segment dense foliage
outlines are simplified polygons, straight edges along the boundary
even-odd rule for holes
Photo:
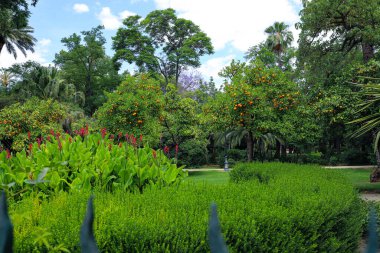
[[[171,9],[157,10],[151,12],[143,19],[137,15],[128,17],[123,21],[124,27],[119,28],[117,34],[113,39],[113,48],[116,52],[113,59],[119,68],[122,62],[134,63],[138,66],[140,71],[145,72],[156,73],[164,77],[166,86],[171,80],[177,85],[181,72],[188,67],[200,67],[200,56],[213,53],[213,47],[211,43],[211,39],[196,25],[192,21],[182,18],[176,16],[175,10]]]
[[[67,111],[68,107],[52,100],[41,100],[34,98],[23,104],[17,103],[5,108],[0,111],[0,133],[1,149],[11,151],[20,151],[27,147],[31,141],[35,141],[37,137],[47,135],[51,130],[62,131],[61,122],[68,115]]]
[[[114,68],[111,59],[106,55],[104,46],[106,42],[102,32],[103,27],[99,26],[87,31],[82,31],[80,36],[75,33],[66,38],[63,38],[61,41],[66,48],[66,50],[62,50],[56,55],[54,63],[62,69],[62,77],[69,83],[74,84],[77,91],[82,91],[85,95],[84,108],[88,114],[92,114],[105,100],[104,91],[111,91],[116,87],[120,80],[117,72]]]
[[[160,122],[162,119],[163,97],[158,83],[144,74],[136,77],[131,76],[127,76],[125,80],[118,86],[115,92],[107,93],[107,102],[103,104],[103,106],[98,109],[94,116],[98,121],[101,128],[105,128],[114,133],[125,132],[133,133],[138,136],[141,134],[146,136],[146,140],[152,145],[157,145],[159,140],[161,131]]]
[[[110,193],[95,190],[95,236],[101,252],[208,252],[207,234],[208,214],[211,201],[217,203],[223,233],[232,252],[356,252],[364,216],[356,192],[336,172],[324,170],[317,167],[280,164],[261,165],[254,164],[249,166],[264,172],[272,171],[273,176],[267,182],[251,181],[246,183],[222,185],[195,184],[183,185],[178,188],[165,188],[161,190],[148,189],[142,194],[128,194],[118,191]],[[90,193],[83,192],[70,194],[60,193],[48,201],[39,201],[33,197],[26,198],[20,203],[10,207],[11,217],[14,223],[17,252],[45,251],[60,247],[69,249],[73,252],[78,252],[79,230],[84,213],[87,199]]]
[[[37,138],[37,142],[30,143],[27,151],[22,151],[13,156],[4,150],[0,155],[0,180],[3,186],[14,197],[27,195],[33,192],[43,196],[47,196],[54,192],[91,190],[95,186],[105,191],[111,191],[119,189],[135,192],[141,192],[149,185],[156,187],[160,187],[179,184],[186,174],[182,171],[183,167],[178,167],[160,150],[156,151],[148,147],[143,147],[143,141],[142,136],[137,139],[133,136],[119,134],[119,136],[107,135],[104,128],[101,134],[88,134],[88,129],[83,129],[76,137],[52,132],[50,136]]]

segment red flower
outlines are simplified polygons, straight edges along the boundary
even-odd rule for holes
[[[11,158],[11,153],[9,149],[7,149],[6,152],[7,153],[6,158],[9,159]]]
[[[49,136],[48,135],[47,139],[50,143],[51,140],[51,137]]]
[[[112,149],[112,145],[110,144],[109,143],[108,147],[111,152]]]
[[[133,146],[136,146],[136,142],[137,142],[136,138],[132,135],[131,137],[131,141]]]
[[[110,139],[114,140],[112,139],[114,139],[114,135],[112,133],[109,138]]]
[[[37,138],[38,147],[39,149],[42,141],[42,138]]]
[[[51,129],[50,132],[50,134],[54,136],[55,134],[53,129]]]
[[[165,154],[168,154],[169,152],[169,147],[167,146],[165,146],[164,149]]]
[[[155,150],[152,150],[153,157],[156,158],[157,156],[157,154]]]
[[[121,148],[122,147],[122,143],[120,142],[118,146]]]
[[[118,135],[118,140],[120,140],[121,139],[123,134],[121,133],[123,132],[119,132]]]
[[[83,128],[81,128],[79,132],[79,134],[82,138],[83,137],[86,135],[86,130]]]
[[[33,144],[31,142],[29,145],[29,153],[31,154],[33,146]]]
[[[102,138],[104,139],[104,138],[106,134],[107,133],[106,128],[102,128],[101,131]]]
[[[72,139],[73,138],[69,137],[69,142],[72,143]]]
[[[140,135],[140,140],[141,144],[143,140],[143,135],[141,133]]]
[[[62,150],[62,145],[60,140],[58,139],[57,138],[58,142],[58,146],[59,150]]]
[[[127,141],[129,141],[129,136],[127,132],[125,135],[126,142]]]
[[[28,136],[28,140],[32,139],[31,138],[31,134],[29,130],[27,134]]]

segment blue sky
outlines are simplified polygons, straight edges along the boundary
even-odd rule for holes
[[[7,67],[16,62],[23,62],[27,60],[34,60],[48,66],[53,61],[55,53],[63,49],[61,39],[75,33],[87,30],[99,25],[105,25],[104,34],[107,40],[106,51],[111,57],[114,53],[111,48],[112,42],[111,38],[115,35],[117,30],[122,24],[122,19],[135,14],[145,17],[148,13],[156,9],[174,8],[179,16],[191,20],[211,37],[215,50],[215,55],[201,57],[202,66],[198,70],[207,81],[211,75],[215,78],[218,86],[222,80],[216,76],[218,72],[233,59],[243,59],[244,52],[251,46],[258,44],[265,39],[264,29],[277,21],[282,21],[289,24],[297,40],[299,32],[294,29],[294,24],[299,20],[298,13],[301,7],[301,0],[200,0],[39,0],[37,6],[31,8],[32,13],[30,24],[35,30],[34,35],[38,40],[34,53],[29,53],[25,59],[20,52],[19,57],[15,60],[3,50],[0,56],[0,67]]]

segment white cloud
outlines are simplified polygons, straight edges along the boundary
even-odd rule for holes
[[[22,63],[31,60],[31,61],[35,61],[42,64],[47,64],[47,60],[42,56],[42,53],[36,50],[34,53],[27,52],[27,56],[25,57],[22,53],[21,51],[17,50],[17,59],[14,58],[12,54],[9,54],[7,50],[4,47],[0,55],[0,68],[5,68],[9,67],[14,64],[18,63]]]
[[[114,30],[115,30],[122,26],[122,20],[130,16],[136,15],[136,14],[127,10],[123,10],[125,11],[119,13],[119,16],[114,15],[109,7],[103,7],[101,11],[97,16],[100,21],[105,28],[105,29]]]
[[[47,46],[51,44],[51,40],[49,39],[44,38],[38,41],[40,42],[38,42],[41,46],[45,47],[43,46]]]
[[[222,84],[223,80],[223,79],[218,76],[218,74],[222,69],[224,67],[230,64],[231,61],[237,57],[233,54],[225,56],[213,58],[203,63],[201,67],[198,69],[199,71],[208,82],[210,76],[212,76],[213,77],[217,87],[218,87]]]
[[[251,46],[259,43],[266,39],[264,30],[276,21],[280,21],[292,25],[299,20],[298,14],[294,7],[295,3],[300,0],[268,0],[264,1],[242,0],[236,0],[232,1],[228,0],[211,1],[197,0],[154,0],[158,9],[172,8],[176,10],[179,16],[191,20],[201,28],[212,40],[215,50],[222,50],[229,42],[235,48],[244,52]]]
[[[33,53],[29,51],[27,51],[27,56],[24,56],[22,52],[20,50],[16,49],[17,54],[17,58],[15,59],[13,55],[14,54],[9,54],[5,46],[2,50],[0,54],[0,68],[5,68],[9,67],[14,64],[19,63],[21,63],[29,61],[35,61],[43,65],[47,65],[51,64],[45,57],[48,53],[49,52],[48,47],[51,43],[51,39],[42,38],[44,39],[39,40],[36,46],[35,47],[35,52]]]
[[[137,15],[136,14],[136,13],[128,11],[129,10],[126,10],[120,13],[119,14],[120,19],[122,20],[131,16]]]
[[[119,18],[111,13],[111,9],[108,7],[103,7],[101,11],[98,16],[98,20],[99,18],[102,24],[105,28],[106,29],[114,30],[118,29],[121,25]]]
[[[76,3],[75,5],[74,3],[73,10],[78,13],[82,13],[89,12],[89,8],[88,5],[80,3]]]

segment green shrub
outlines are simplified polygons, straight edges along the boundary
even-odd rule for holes
[[[27,151],[24,150],[11,157],[4,151],[0,153],[0,182],[3,187],[8,188],[12,195],[29,193],[35,191],[47,196],[52,192],[76,190],[89,190],[95,186],[111,191],[118,188],[125,190],[142,192],[147,185],[154,185],[158,187],[179,184],[186,175],[182,167],[178,167],[160,150],[155,151],[148,147],[141,147],[142,138],[137,140],[132,136],[128,137],[129,142],[125,142],[122,135],[111,138],[103,129],[102,134],[88,134],[86,129],[82,129],[81,136],[72,137],[68,135],[51,134],[42,142],[31,143]]]
[[[250,164],[244,163],[240,163],[236,165],[235,165],[234,169],[230,172],[230,180],[235,183],[237,183],[251,180],[256,179],[261,183],[268,183],[270,179],[273,175],[273,171],[268,170],[264,169],[264,170],[259,167],[261,166],[256,166],[256,168]]]
[[[298,166],[283,164],[255,164],[250,165],[263,171],[272,170],[273,176],[266,185],[255,180],[237,184],[233,183],[222,185],[196,184],[183,184],[178,187],[171,187],[160,189],[146,189],[143,194],[129,194],[118,190],[111,193],[102,192],[95,190],[95,236],[101,252],[209,252],[207,240],[207,228],[210,203],[216,202],[223,233],[231,252],[356,252],[362,229],[362,224],[365,219],[365,212],[354,189],[334,171],[323,170],[315,166]],[[18,203],[10,204],[10,214],[14,224],[16,243],[16,252],[42,252],[51,251],[59,245],[73,252],[79,252],[79,229],[83,219],[89,192],[60,193],[46,201],[40,202],[38,198],[29,197]]]
[[[310,164],[322,164],[326,163],[324,159],[322,158],[322,154],[319,152],[310,152],[312,153],[300,154],[287,154],[287,156],[283,159],[287,162],[295,163]]]
[[[206,143],[205,143],[200,140],[188,140],[181,144],[181,149],[179,150],[178,157],[178,164],[183,165],[185,165],[189,167],[198,167],[207,163],[207,154]]]

